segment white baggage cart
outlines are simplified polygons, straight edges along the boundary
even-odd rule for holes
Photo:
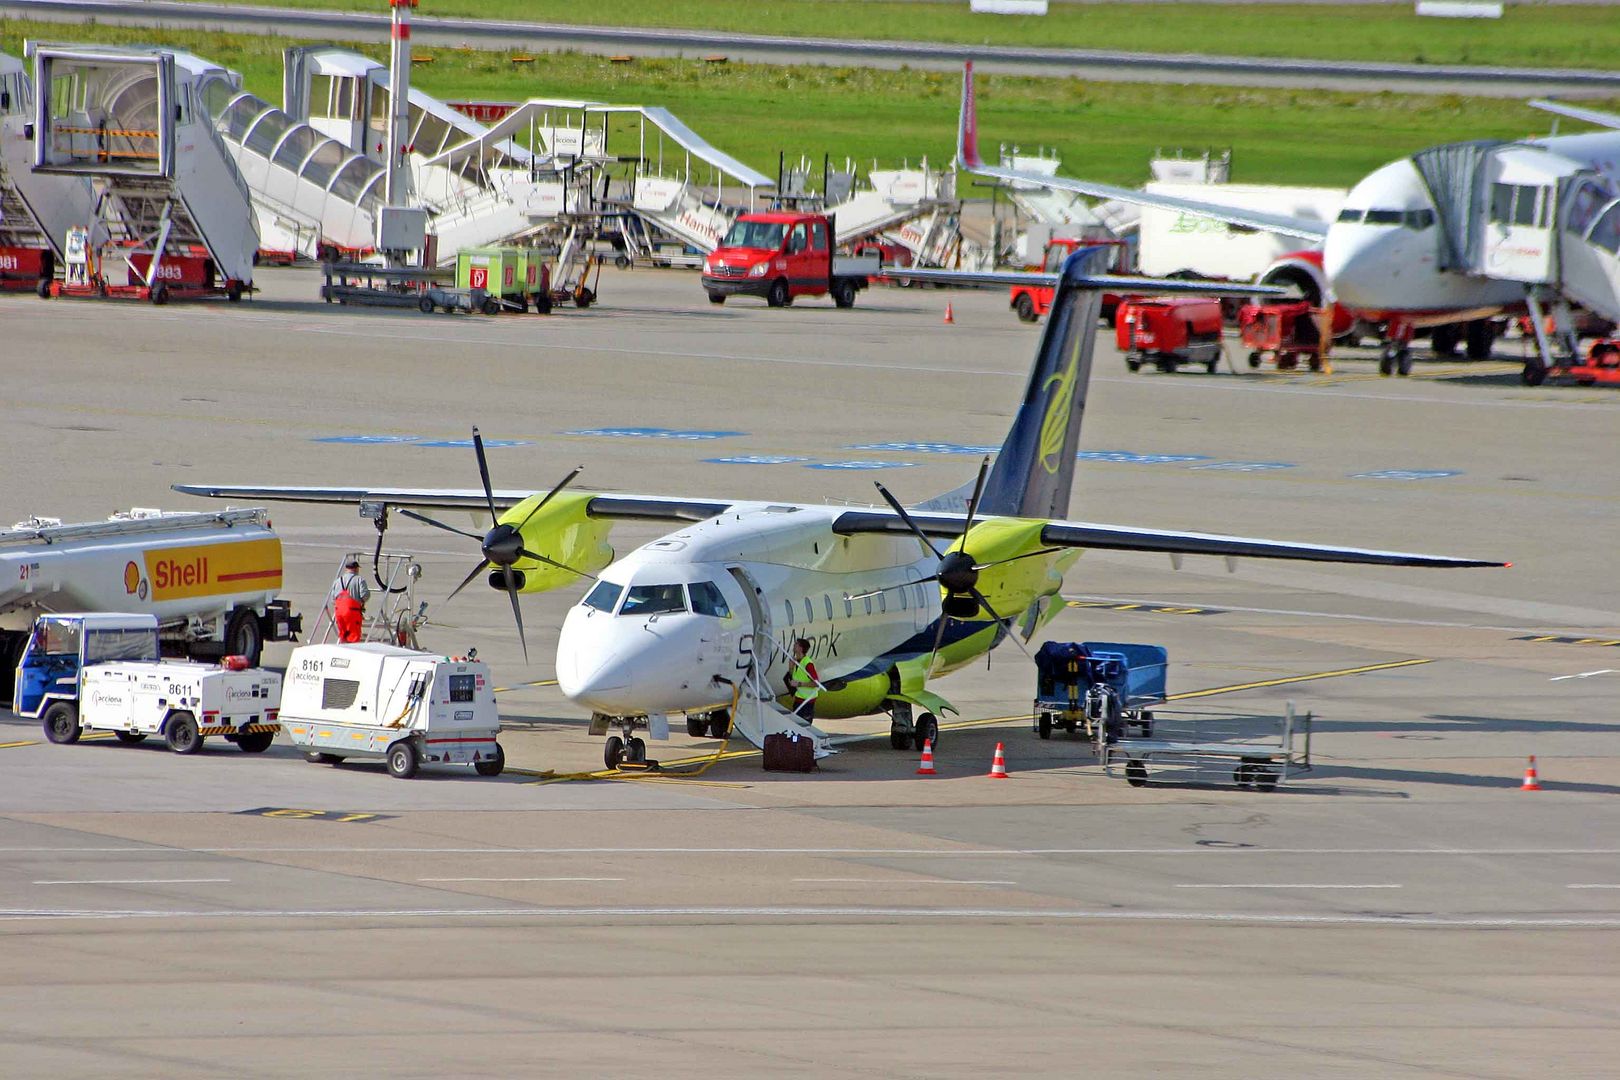
[[[310,762],[337,764],[350,757],[383,758],[391,774],[401,779],[414,776],[422,763],[469,764],[482,776],[498,775],[504,767],[504,754],[497,740],[500,723],[488,666],[476,660],[449,657],[381,643],[307,645],[294,650],[289,663],[282,703],[282,725]]]
[[[1160,711],[1156,719],[1153,738],[1099,739],[1095,748],[1107,776],[1122,773],[1132,786],[1142,786],[1153,780],[1235,783],[1239,787],[1270,791],[1312,767],[1310,753],[1312,714],[1296,715],[1291,701],[1280,719],[1241,718],[1256,722],[1240,724],[1237,719],[1176,721]],[[1269,733],[1255,730],[1270,727]]]

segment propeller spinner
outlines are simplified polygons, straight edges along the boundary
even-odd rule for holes
[[[581,472],[581,467],[576,467],[564,477],[535,505],[517,526],[501,522],[495,505],[485,450],[480,433],[475,426],[472,437],[481,480],[493,526],[482,536],[449,525],[408,509],[401,508],[399,513],[430,526],[479,542],[483,558],[450,594],[447,602],[487,569],[491,569],[491,586],[503,589],[508,594],[526,664],[528,660],[524,626],[518,599],[518,582],[520,573],[512,568],[521,559],[530,559],[593,580],[595,576],[527,549],[522,534],[523,527]]]

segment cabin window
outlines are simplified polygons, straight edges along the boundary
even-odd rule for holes
[[[590,608],[611,614],[616,607],[623,592],[623,586],[606,580],[600,580],[583,600],[583,604]]]
[[[729,606],[717,585],[711,582],[690,583],[688,587],[693,611],[697,614],[720,618],[729,618],[731,614]]]
[[[336,678],[324,678],[322,684],[321,709],[341,710],[351,708],[357,699],[360,684],[357,680]]]
[[[826,617],[829,622],[833,620],[834,616],[834,610],[830,595],[823,594],[824,608]]]
[[[629,588],[619,614],[645,616],[659,614],[683,612],[687,609],[683,586],[678,584],[634,585]]]
[[[873,608],[872,597],[869,595],[864,598],[865,614],[871,616]]]
[[[925,588],[922,584],[916,586],[917,605],[921,609],[926,609],[927,606]]]
[[[853,601],[851,597],[847,596],[844,599],[844,605],[846,618],[853,618]]]
[[[813,622],[814,616],[814,610],[810,598],[806,597],[803,600],[803,607],[806,624]]]
[[[880,613],[887,613],[886,594],[881,592],[877,595],[878,607]]]
[[[908,605],[907,590],[902,588],[897,591],[901,611],[907,610]]]
[[[794,610],[791,599],[784,599],[784,605],[788,624],[792,626],[795,622]]]

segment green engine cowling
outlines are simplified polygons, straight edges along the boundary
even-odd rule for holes
[[[501,515],[500,523],[520,527],[525,548],[555,561],[588,573],[597,573],[612,562],[615,554],[608,542],[612,521],[588,517],[587,509],[593,494],[565,491],[557,495],[531,518],[530,513],[544,495],[533,495]],[[583,580],[579,575],[531,559],[521,558],[512,567],[523,575],[519,591],[526,593],[543,592],[579,583]]]
[[[1038,600],[1061,590],[1064,572],[1080,557],[1078,548],[1039,557],[1024,558],[996,566],[990,566],[979,572],[978,589],[1003,617],[1016,619]],[[979,564],[996,563],[1040,550],[1045,546],[1040,538],[1046,521],[1009,518],[993,518],[977,524],[953,545],[953,549],[966,551]]]

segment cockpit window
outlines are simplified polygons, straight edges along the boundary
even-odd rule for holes
[[[724,597],[717,585],[711,582],[697,582],[688,585],[692,609],[696,614],[721,618],[729,618],[731,613]]]
[[[1366,224],[1399,225],[1403,222],[1403,211],[1396,210],[1368,209],[1365,214],[1363,219]]]
[[[1430,227],[1434,223],[1436,216],[1434,211],[1429,209],[1407,210],[1405,216],[1405,226],[1416,231],[1421,231]]]
[[[616,606],[623,591],[623,586],[606,580],[600,580],[584,599],[583,604],[590,608],[611,614]]]
[[[1347,223],[1353,223],[1362,221],[1363,211],[1360,209],[1347,207],[1342,209],[1338,216],[1337,221]]]
[[[684,588],[679,584],[663,585],[633,585],[629,589],[619,614],[641,616],[666,613],[683,612],[687,610]]]

